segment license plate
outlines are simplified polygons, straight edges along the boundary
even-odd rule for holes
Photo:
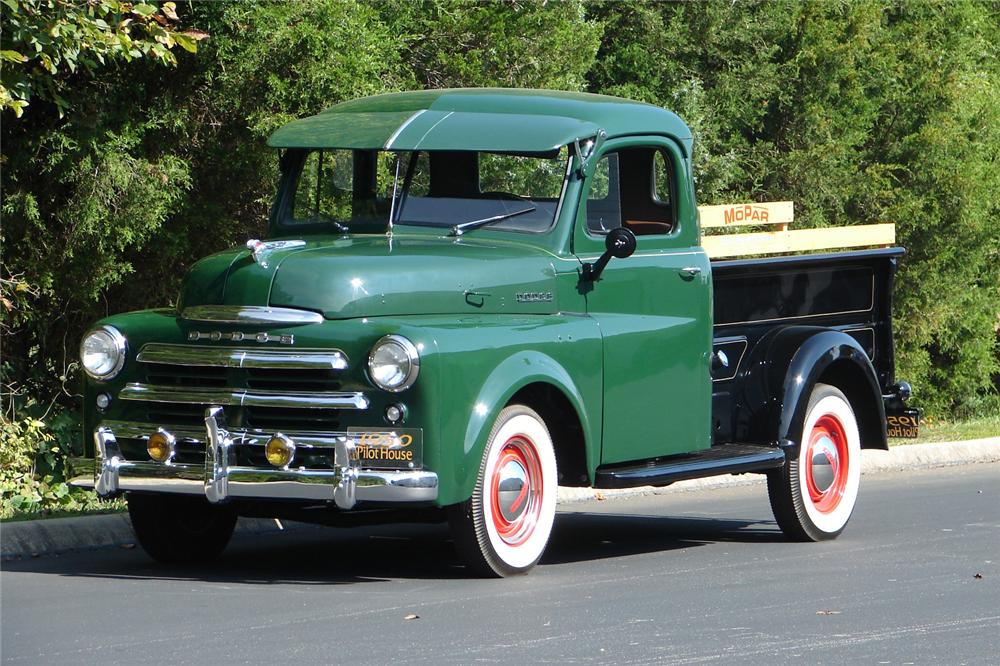
[[[349,428],[348,432],[354,439],[355,449],[354,458],[361,468],[378,469],[422,469],[422,428],[398,428],[383,430],[375,430],[364,428]]]
[[[917,438],[919,435],[919,424],[920,412],[916,409],[905,409],[886,414],[886,421],[888,437],[895,438]]]

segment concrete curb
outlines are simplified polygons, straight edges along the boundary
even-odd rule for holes
[[[136,542],[127,514],[104,515],[4,523],[0,523],[0,555],[4,560],[60,554],[80,550],[126,546]],[[961,442],[895,446],[888,451],[864,451],[861,470],[866,474],[965,464],[1000,462],[1000,437]],[[596,499],[610,499],[640,495],[688,492],[709,488],[758,484],[763,483],[763,476],[755,474],[713,477],[679,482],[664,488],[647,487],[619,490],[601,490],[560,487],[558,502],[563,505]],[[274,520],[241,518],[237,528],[238,533],[266,533],[281,529]]]

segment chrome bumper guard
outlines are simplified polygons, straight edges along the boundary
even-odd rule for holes
[[[385,502],[432,502],[438,498],[438,479],[435,473],[422,470],[381,470],[361,469],[353,455],[355,447],[353,438],[345,434],[312,439],[314,448],[334,448],[334,470],[274,469],[230,465],[230,453],[235,444],[233,435],[223,427],[224,417],[222,406],[209,406],[205,413],[205,465],[192,464],[127,461],[122,457],[113,428],[103,426],[94,431],[95,455],[93,474],[77,476],[71,482],[74,486],[93,487],[101,497],[114,496],[123,491],[142,491],[183,494],[203,494],[211,503],[221,503],[231,498],[252,499],[290,499],[331,501],[340,509],[352,509],[358,501]]]

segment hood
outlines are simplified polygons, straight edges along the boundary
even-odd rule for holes
[[[401,315],[469,313],[546,313],[558,311],[552,257],[542,250],[528,245],[513,245],[483,240],[398,234],[394,236],[370,235],[316,239],[258,252],[257,262],[246,248],[230,250],[202,259],[191,269],[182,291],[181,307],[212,304],[287,307],[318,311],[329,319]]]

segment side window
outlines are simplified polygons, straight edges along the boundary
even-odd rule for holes
[[[591,186],[585,204],[586,223],[588,231],[599,234],[603,234],[610,230],[621,226],[622,215],[619,182],[619,158],[617,153],[609,153],[600,159],[591,178]]]
[[[622,220],[622,225],[633,231],[636,236],[663,236],[671,234],[675,227],[675,217],[672,205],[673,179],[672,163],[668,153],[651,145],[623,149],[619,151],[619,162]]]
[[[657,204],[669,206],[672,204],[671,186],[672,178],[671,164],[668,158],[662,150],[658,150],[654,155],[653,162],[652,185],[652,191],[653,199]]]
[[[296,188],[293,204],[292,217],[298,222],[323,222],[333,220],[345,220],[351,217],[353,171],[353,156],[350,150],[333,150],[331,151],[313,151],[308,154],[303,165]]]

